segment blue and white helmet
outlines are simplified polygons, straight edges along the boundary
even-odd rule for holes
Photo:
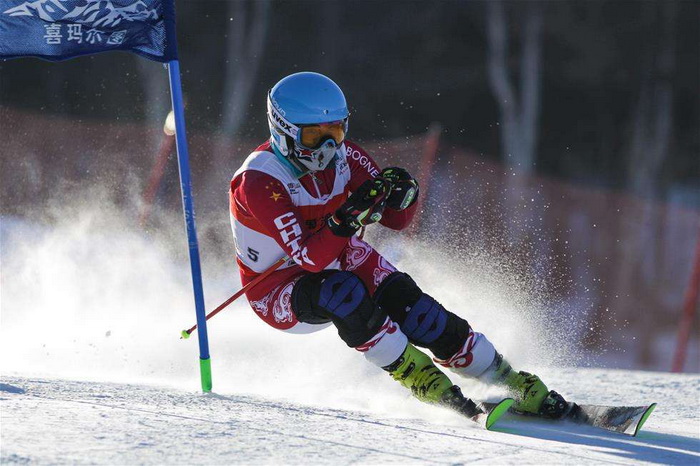
[[[326,76],[313,72],[300,72],[288,76],[279,81],[268,93],[267,106],[267,113],[272,143],[278,151],[303,172],[324,170],[334,159],[336,151],[344,139],[348,126],[349,113],[344,95],[339,86]]]

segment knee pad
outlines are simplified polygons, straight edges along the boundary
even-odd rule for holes
[[[422,291],[409,275],[402,272],[393,272],[379,286],[374,296],[375,302],[389,315],[391,319],[398,323],[411,342],[417,345],[429,348],[439,359],[447,359],[459,351],[469,334],[470,327],[467,321],[446,310],[440,303]]]
[[[372,301],[366,286],[358,276],[351,272],[329,270],[318,273],[305,275],[296,283],[292,292],[291,300],[292,308],[299,321],[314,324],[332,321],[337,328],[339,335],[349,347],[356,347],[365,343],[377,333],[386,319],[386,313]]]

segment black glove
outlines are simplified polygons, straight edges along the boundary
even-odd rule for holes
[[[391,190],[386,201],[386,205],[391,209],[399,211],[407,208],[417,201],[419,190],[418,182],[404,169],[396,167],[389,167],[382,170],[379,177],[384,179],[391,184]]]
[[[386,202],[390,187],[388,182],[382,178],[375,178],[364,182],[336,211],[334,215],[330,216],[327,221],[327,225],[336,236],[349,237],[356,233],[362,227],[377,222],[382,219],[382,213]]]

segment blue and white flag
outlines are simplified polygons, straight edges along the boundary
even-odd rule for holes
[[[175,20],[173,0],[0,0],[0,58],[14,58],[31,56],[56,61],[99,52],[118,50],[130,51],[159,62],[166,62],[177,59],[175,32]]]

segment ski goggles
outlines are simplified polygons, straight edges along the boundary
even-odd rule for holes
[[[299,141],[302,146],[311,149],[319,148],[326,140],[331,139],[339,146],[344,141],[347,128],[347,118],[345,120],[327,123],[300,126]]]

